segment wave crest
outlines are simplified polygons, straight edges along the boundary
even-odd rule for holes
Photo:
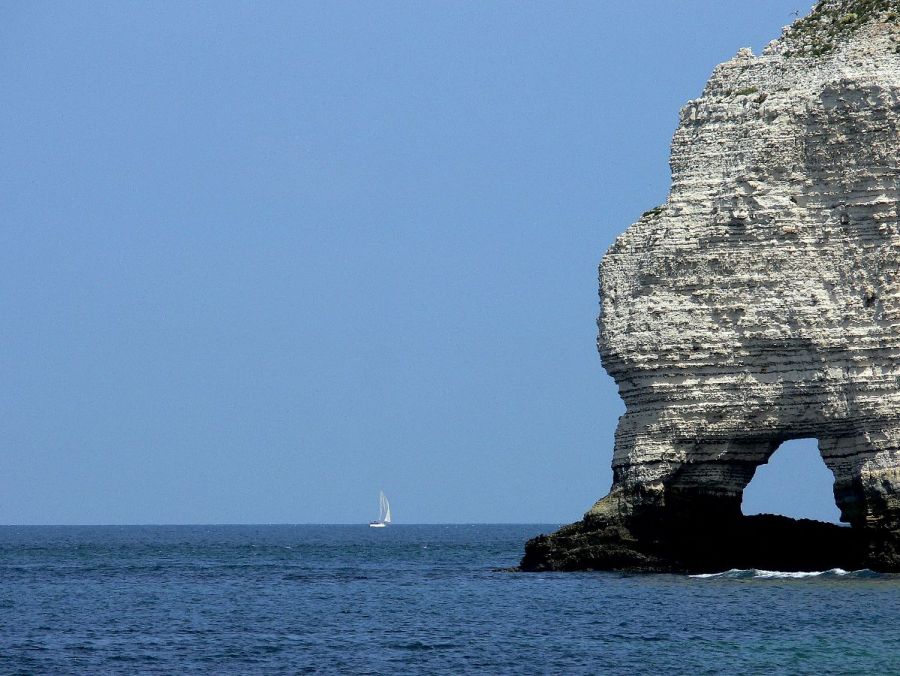
[[[839,568],[835,568],[823,571],[776,571],[760,569],[733,569],[722,572],[690,575],[691,578],[700,579],[795,579],[818,578],[865,578],[882,577],[879,573],[866,569],[850,571]]]

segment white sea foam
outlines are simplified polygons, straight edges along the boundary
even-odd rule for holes
[[[782,578],[787,579],[800,579],[810,577],[816,577],[828,574],[832,575],[841,576],[846,575],[848,571],[838,568],[822,571],[794,571],[790,572],[782,571],[757,570],[755,577],[765,579],[773,578],[778,579]]]
[[[824,576],[830,577],[860,576],[872,573],[867,569],[855,571],[849,571],[839,568],[834,568],[823,571],[776,571],[760,569],[733,569],[718,573],[695,574],[689,577],[697,579],[713,579],[717,578],[738,579],[797,579],[812,578]]]

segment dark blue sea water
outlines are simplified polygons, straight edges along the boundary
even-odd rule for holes
[[[554,526],[524,525],[394,526],[379,530],[357,526],[0,527],[0,673],[434,673],[900,673],[900,577],[838,571],[800,578],[748,570],[704,578],[607,574],[511,574],[494,569],[517,564],[525,539]]]

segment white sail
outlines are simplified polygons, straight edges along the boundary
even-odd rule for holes
[[[379,498],[379,513],[378,520],[370,523],[369,527],[382,528],[391,522],[391,515],[389,502],[383,492],[384,491],[380,491]]]

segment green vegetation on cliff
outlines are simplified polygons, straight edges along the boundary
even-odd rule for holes
[[[796,21],[785,34],[783,41],[787,49],[784,52],[786,56],[818,56],[833,51],[838,43],[848,38],[859,28],[867,23],[875,21],[900,24],[900,0],[820,0],[808,15]]]

